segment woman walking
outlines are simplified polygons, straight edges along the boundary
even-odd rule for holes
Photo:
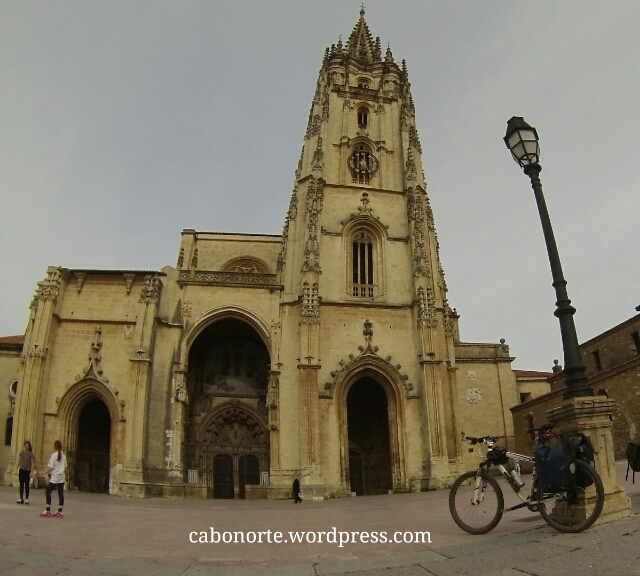
[[[23,449],[19,454],[15,473],[19,475],[20,498],[16,503],[29,505],[29,484],[35,473],[35,456],[30,442],[26,441],[24,444]]]
[[[62,452],[62,444],[58,439],[54,443],[55,452],[51,454],[47,466],[43,471],[44,475],[49,475],[49,481],[45,492],[46,502],[46,510],[39,516],[46,517],[63,518],[62,512],[64,503],[64,489],[66,462],[66,457]],[[52,517],[51,510],[51,493],[55,488],[58,494],[59,506],[57,511]]]

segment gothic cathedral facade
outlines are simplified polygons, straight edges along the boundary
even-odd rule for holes
[[[56,438],[62,441],[69,457],[69,484],[79,489],[135,496],[163,495],[227,498],[288,498],[293,477],[299,477],[307,498],[435,489],[448,486],[457,475],[477,462],[462,439],[465,434],[506,434],[508,443],[514,441],[510,408],[518,402],[508,345],[461,342],[456,311],[450,307],[432,210],[427,193],[407,67],[372,38],[362,12],[347,42],[328,47],[323,59],[282,235],[237,234],[183,231],[177,266],[156,271],[49,268],[33,299],[18,372],[11,456],[4,481],[9,481],[22,442],[31,440],[40,462]]]

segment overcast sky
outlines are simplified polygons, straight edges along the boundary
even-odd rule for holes
[[[359,2],[252,1],[90,2],[0,1],[0,336],[24,333],[32,292],[50,264],[71,268],[156,269],[177,263],[181,229],[281,234],[311,102],[325,47],[349,35],[358,18]],[[508,118],[519,114],[537,128],[541,141],[542,181],[573,305],[579,339],[583,342],[635,314],[640,300],[639,232],[640,176],[633,150],[640,135],[640,34],[640,2],[631,1],[390,1],[368,0],[365,15],[372,34],[390,45],[396,60],[407,59],[426,176],[452,305],[459,311],[462,340],[494,343],[505,337],[519,369],[548,370],[562,352],[546,250],[529,181],[513,161],[502,140]]]

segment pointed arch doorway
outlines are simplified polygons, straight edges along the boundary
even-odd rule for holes
[[[78,420],[77,445],[75,456],[74,482],[76,487],[82,491],[102,493],[109,493],[111,437],[111,416],[107,407],[101,399],[96,397],[88,401],[81,411]]]
[[[358,495],[387,494],[393,487],[391,465],[391,445],[389,421],[389,406],[386,393],[380,384],[370,377],[357,379],[349,390],[346,397],[350,489]]]

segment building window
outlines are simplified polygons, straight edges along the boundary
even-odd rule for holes
[[[360,78],[359,80],[358,78],[358,88],[370,89],[370,82],[368,79],[364,78]]]
[[[534,427],[534,416],[530,414],[530,415],[527,416],[527,430],[532,430]],[[530,438],[531,442],[536,440],[536,436],[535,432],[530,432]]]
[[[368,126],[368,122],[369,112],[367,108],[363,107],[359,108],[357,113],[358,117],[358,126],[362,129],[366,129]]]
[[[361,144],[356,149],[349,157],[348,164],[352,174],[352,182],[355,184],[370,184],[371,178],[378,168],[378,161],[366,146]]]
[[[365,231],[359,231],[354,237],[352,243],[352,296],[363,298],[373,298],[375,295],[375,279],[374,275],[375,259],[374,243],[370,234]]]
[[[640,336],[638,331],[637,331],[633,333],[632,332],[631,337],[634,343],[636,349],[636,353],[640,355]]]
[[[592,352],[593,357],[596,365],[596,369],[597,371],[601,371],[602,370],[602,366],[599,351],[597,350]]]
[[[520,402],[523,403],[530,401],[532,399],[532,395],[529,391],[528,393],[520,393]]]
[[[13,418],[14,417],[9,417],[6,422],[5,443],[6,447],[11,445],[12,438]]]

